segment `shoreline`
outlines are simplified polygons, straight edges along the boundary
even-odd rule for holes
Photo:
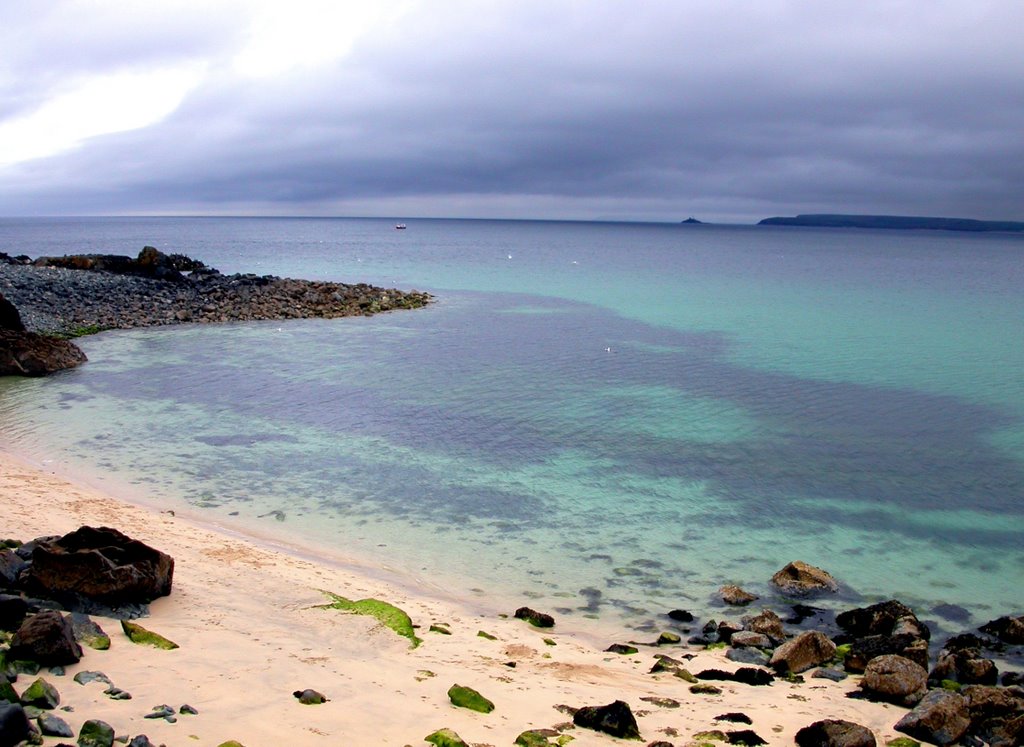
[[[717,681],[718,695],[692,693],[690,683],[668,672],[649,673],[659,654],[684,660],[690,673],[712,668],[735,672],[741,665],[726,658],[724,649],[686,645],[638,645],[636,655],[609,654],[561,618],[552,629],[534,628],[519,619],[472,610],[469,600],[443,599],[386,581],[366,568],[333,564],[295,554],[296,547],[270,546],[222,527],[130,503],[45,471],[6,449],[0,449],[0,488],[8,503],[5,533],[23,541],[45,534],[62,534],[84,525],[109,526],[175,557],[175,579],[170,596],[155,600],[142,624],[181,645],[175,652],[136,647],[116,631],[117,621],[94,617],[113,639],[110,651],[86,650],[84,658],[60,677],[41,672],[75,711],[58,713],[76,730],[85,718],[102,718],[120,734],[146,734],[157,744],[217,744],[233,739],[248,747],[278,744],[303,746],[333,743],[340,737],[355,744],[422,745],[424,735],[449,727],[472,745],[510,745],[522,731],[555,728],[581,746],[626,743],[571,724],[571,719],[555,706],[603,705],[621,699],[635,712],[644,744],[660,741],[675,745],[707,741],[706,732],[751,729],[769,744],[793,744],[798,730],[825,718],[846,719],[872,730],[880,745],[903,735],[892,728],[908,709],[855,697],[859,675],[837,682],[805,675],[800,683],[777,679],[769,687]],[[329,602],[325,590],[352,599],[380,599],[400,607],[410,615],[423,644],[417,648],[368,617],[316,608]],[[452,706],[445,693],[454,683],[474,688],[496,703],[496,711],[486,715]],[[76,672],[100,670],[134,699],[120,702],[104,698],[98,685],[80,686],[71,680]],[[200,714],[179,717],[176,724],[144,716],[161,703],[192,705]],[[325,694],[329,702],[312,706],[299,704],[291,694],[308,687]],[[743,712],[753,722],[748,726],[716,720],[717,715]],[[32,680],[23,676],[16,685],[20,691]]]
[[[0,451],[0,484],[10,506],[4,532],[19,539],[71,531],[84,524],[111,526],[175,557],[176,565],[172,594],[156,600],[143,624],[182,646],[173,652],[137,648],[115,632],[116,622],[96,617],[114,641],[109,651],[90,651],[61,678],[43,673],[74,712],[59,714],[75,728],[86,718],[103,718],[120,734],[148,734],[154,743],[183,744],[195,737],[204,745],[235,739],[248,747],[273,744],[318,745],[340,737],[361,744],[421,744],[423,736],[442,728],[451,728],[471,744],[510,744],[522,731],[564,725],[568,717],[553,706],[603,705],[619,698],[631,704],[646,742],[668,739],[683,745],[701,731],[736,727],[713,718],[731,710],[747,713],[756,732],[772,744],[792,744],[796,731],[822,718],[846,718],[870,728],[882,742],[900,735],[891,728],[905,709],[846,697],[856,689],[852,678],[840,683],[808,679],[801,685],[777,680],[769,688],[722,682],[722,696],[692,695],[687,683],[666,673],[648,674],[655,654],[694,654],[688,668],[737,668],[721,651],[682,647],[641,647],[639,655],[623,656],[603,652],[560,626],[542,631],[516,619],[476,614],[449,601],[423,597],[352,569],[317,563],[196,522],[124,502],[40,470],[6,451]],[[319,588],[354,599],[379,597],[408,611],[424,644],[417,648],[365,617],[314,608],[328,601]],[[444,693],[454,683],[475,687],[498,706],[487,716],[452,706]],[[103,697],[98,686],[80,686],[70,680],[77,671],[101,670],[134,699],[116,702]],[[200,713],[171,723],[143,719],[153,706],[164,703],[193,705]],[[608,736],[578,728],[568,731],[581,746],[619,743]],[[317,688],[330,702],[312,707],[296,703],[292,691]],[[646,698],[674,698],[682,708],[652,705]],[[447,625],[451,635],[428,632],[430,625]],[[493,641],[477,635],[480,629],[496,637]]]

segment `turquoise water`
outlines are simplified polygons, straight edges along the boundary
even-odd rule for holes
[[[223,270],[367,282],[433,291],[438,302],[423,311],[354,319],[111,332],[82,340],[91,363],[47,380],[0,382],[4,440],[18,450],[99,476],[110,486],[160,505],[191,508],[213,522],[337,550],[388,567],[428,587],[503,608],[526,597],[560,614],[643,627],[669,608],[713,612],[713,590],[735,581],[769,598],[768,577],[796,557],[829,568],[846,586],[843,600],[896,596],[926,611],[940,602],[967,606],[978,621],[1024,609],[1024,344],[1024,244],[1020,237],[745,227],[406,220],[408,231],[394,232],[393,221],[294,219],[97,219],[56,221],[0,221],[0,251],[38,255],[80,251],[135,253],[144,243],[198,257]]]

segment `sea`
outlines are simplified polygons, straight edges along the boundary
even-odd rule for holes
[[[940,628],[957,632],[1002,615],[1024,613],[1024,235],[753,226],[409,219],[139,217],[0,219],[0,250],[10,254],[137,253],[145,245],[189,255],[221,270],[427,290],[436,297],[428,308],[355,318],[168,327],[106,332],[78,340],[90,362],[45,379],[0,379],[0,445],[57,471],[85,477],[113,494],[318,555],[342,556],[421,592],[463,600],[483,611],[509,612],[524,604],[556,615],[564,626],[654,629],[671,609],[688,609],[701,618],[738,614],[722,608],[717,589],[732,582],[762,597],[758,604],[785,604],[768,583],[773,572],[797,559],[825,568],[843,585],[835,606],[899,598]]]

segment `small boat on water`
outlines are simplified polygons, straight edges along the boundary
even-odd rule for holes
[[[404,230],[407,228],[406,224],[402,223],[400,223],[395,225],[395,229],[398,230]]]

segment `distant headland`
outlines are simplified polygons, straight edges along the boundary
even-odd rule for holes
[[[980,232],[1024,232],[1024,222],[1000,221],[990,221],[956,218],[871,215],[815,214],[804,214],[793,217],[772,217],[761,220],[757,225],[891,229],[914,230],[938,230]]]

